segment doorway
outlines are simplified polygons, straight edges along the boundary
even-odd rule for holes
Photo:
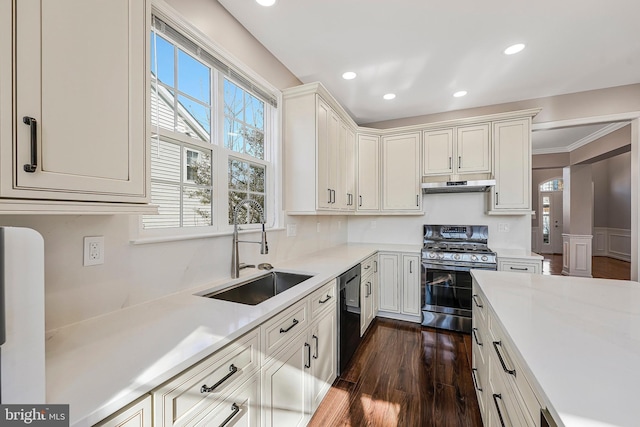
[[[541,230],[539,243],[540,253],[545,254],[562,254],[563,210],[563,182],[561,178],[556,178],[540,184],[539,194],[540,220],[539,229]]]

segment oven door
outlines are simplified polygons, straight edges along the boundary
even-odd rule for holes
[[[424,293],[423,298],[423,311],[428,311],[439,313],[465,317],[471,317],[472,302],[472,279],[469,266],[451,266],[422,262],[421,286]]]

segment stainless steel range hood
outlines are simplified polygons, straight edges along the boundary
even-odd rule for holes
[[[423,194],[446,193],[482,192],[489,191],[491,187],[495,185],[496,181],[492,179],[488,179],[486,180],[453,181],[439,182],[422,183],[422,190]]]

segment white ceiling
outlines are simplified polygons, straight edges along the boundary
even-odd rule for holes
[[[534,131],[532,135],[532,146],[534,154],[554,153],[563,152],[576,148],[592,141],[597,137],[601,137],[619,128],[619,124],[595,124],[593,125],[586,125],[573,127]]]
[[[253,0],[217,0],[302,82],[321,81],[359,124],[581,91],[640,82],[640,45],[639,32],[640,0],[548,0],[526,1],[500,0],[458,0],[454,1],[414,0],[280,0],[272,7],[262,7]],[[517,55],[505,56],[502,49],[517,42],[525,43],[528,47]],[[342,73],[349,70],[358,73],[356,80],[346,81],[341,78]],[[397,99],[385,102],[381,96],[389,92],[397,93]],[[469,92],[465,98],[453,98],[452,93],[463,89]]]

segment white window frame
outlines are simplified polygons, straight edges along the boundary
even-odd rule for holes
[[[251,93],[242,83],[234,81],[232,77],[224,75],[213,67],[211,72],[212,84],[211,143],[199,141],[177,132],[161,128],[157,128],[161,138],[183,142],[203,150],[211,150],[212,167],[213,204],[212,208],[213,226],[143,229],[142,216],[132,217],[131,226],[131,243],[138,244],[230,235],[234,227],[228,224],[228,190],[228,163],[230,157],[265,166],[266,225],[268,229],[280,229],[283,215],[282,208],[282,169],[281,165],[282,147],[281,133],[282,117],[282,93],[247,66],[226,52],[182,17],[172,8],[163,1],[154,1],[152,13],[220,60],[228,64],[274,95],[277,100],[278,109],[265,102],[264,132],[265,140],[264,161],[252,156],[230,150],[224,146],[224,115],[224,111],[218,108],[224,100],[224,82],[225,78]],[[259,224],[242,224],[239,229],[249,231],[261,229]],[[156,132],[156,126],[151,127],[148,117],[149,135]],[[180,46],[175,40],[170,41]],[[150,135],[147,142],[150,145]]]

